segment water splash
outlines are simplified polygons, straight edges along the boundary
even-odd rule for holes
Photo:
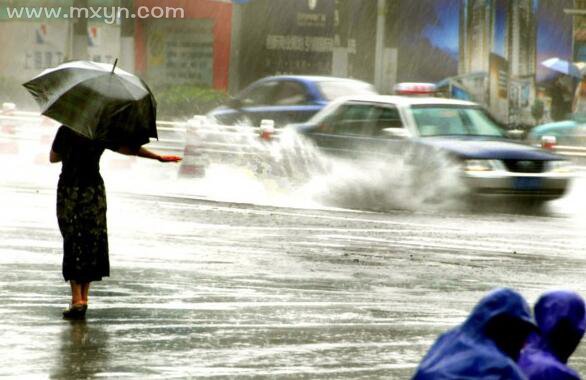
[[[202,148],[208,152],[206,160],[208,165],[207,174],[200,182],[207,194],[212,194],[223,199],[275,204],[289,207],[314,205],[371,210],[441,208],[452,207],[466,190],[459,178],[459,168],[447,157],[438,152],[411,152],[401,156],[375,159],[367,158],[348,160],[326,156],[309,140],[290,129],[283,129],[276,140],[268,141],[260,139],[257,129],[242,125],[224,126],[214,124],[205,126],[198,133]]]
[[[461,197],[466,194],[466,189],[460,178],[460,169],[445,156],[433,156],[433,164],[412,161],[409,155],[405,156],[395,157],[390,160],[362,158],[354,161],[332,160],[331,170],[324,178],[313,178],[307,187],[316,199],[320,200],[324,204],[347,208],[377,210],[406,209],[410,210],[431,209],[447,209],[459,206]]]

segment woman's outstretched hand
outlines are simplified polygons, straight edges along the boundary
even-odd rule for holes
[[[159,156],[158,160],[161,162],[178,162],[182,160],[182,158],[178,156],[172,155],[161,155],[163,156]]]
[[[126,146],[121,146],[116,152],[127,155],[137,155],[135,156],[156,160],[160,162],[176,162],[183,161],[181,157],[173,155],[161,155],[155,152],[153,152],[146,148],[142,147],[138,148],[138,149]]]

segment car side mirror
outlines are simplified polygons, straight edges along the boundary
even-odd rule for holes
[[[234,109],[238,109],[242,108],[243,104],[243,102],[238,98],[230,98],[226,103],[227,106]]]
[[[407,130],[404,128],[385,128],[381,130],[381,135],[388,138],[401,139],[407,138],[408,136]]]

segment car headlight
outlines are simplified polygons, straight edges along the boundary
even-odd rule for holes
[[[561,173],[570,173],[574,170],[570,162],[565,160],[556,160],[554,161],[548,161],[546,165],[546,170],[550,172]]]
[[[502,165],[499,160],[491,160],[475,159],[470,160],[464,160],[464,170],[467,172],[482,172],[493,171],[501,169]]]

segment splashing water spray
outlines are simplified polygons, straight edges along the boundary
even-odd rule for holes
[[[466,190],[459,177],[460,168],[447,157],[437,152],[419,152],[375,159],[367,157],[349,160],[326,156],[308,139],[289,128],[276,130],[272,121],[262,121],[259,129],[245,125],[220,125],[209,121],[199,124],[197,133],[201,149],[205,151],[207,165],[205,177],[198,181],[197,186],[206,196],[224,200],[278,205],[288,207],[334,207],[375,210],[404,209],[446,209],[456,204]]]

